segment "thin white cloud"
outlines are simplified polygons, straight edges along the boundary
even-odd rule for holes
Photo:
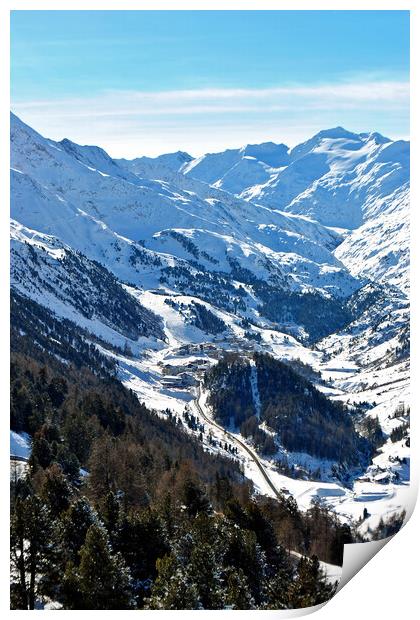
[[[191,90],[180,90],[148,92],[126,90],[118,91],[106,91],[93,97],[15,102],[14,107],[21,110],[67,109],[69,113],[88,113],[85,109],[87,105],[92,106],[95,111],[111,115],[144,113],[155,114],[162,111],[175,114],[188,112],[213,110],[218,111],[252,108],[252,103],[271,103],[284,101],[286,105],[293,105],[301,101],[316,104],[329,101],[332,97],[337,101],[352,104],[374,102],[378,105],[386,105],[390,103],[394,105],[407,104],[409,97],[409,83],[405,81],[373,81],[330,84],[311,86],[294,86],[253,89],[211,88]]]
[[[172,147],[190,149],[195,153],[211,150],[224,139],[225,146],[229,146],[238,139],[239,131],[246,130],[240,143],[259,136],[270,138],[270,129],[276,121],[286,128],[285,140],[292,135],[287,129],[291,126],[308,127],[308,114],[312,117],[312,126],[328,126],[345,123],[341,118],[357,113],[361,119],[366,115],[385,114],[408,118],[409,98],[409,83],[405,81],[375,79],[305,86],[295,85],[258,89],[212,88],[155,92],[123,91],[107,91],[91,97],[80,97],[51,100],[15,101],[11,107],[23,120],[50,137],[56,139],[67,136],[85,143],[97,143],[112,151],[115,156],[134,156],[143,152],[156,154]],[[217,137],[213,135],[218,126],[225,133]],[[271,140],[276,137],[271,129]],[[133,140],[140,146],[134,147]]]

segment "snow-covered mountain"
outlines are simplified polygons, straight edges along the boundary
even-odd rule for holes
[[[410,241],[409,218],[409,201],[410,197],[408,183],[405,183],[391,194],[374,201],[374,209],[367,214],[364,223],[350,234],[335,250],[334,255],[342,261],[353,275],[365,277],[373,281],[385,284],[397,286],[400,290],[408,294],[409,286],[409,247]]]
[[[177,411],[196,406],[198,417],[206,408],[205,400],[196,403],[197,372],[210,367],[226,351],[268,353],[281,360],[305,362],[305,371],[327,397],[352,404],[360,413],[360,402],[369,402],[368,416],[378,416],[386,434],[396,425],[395,408],[407,399],[408,333],[409,144],[403,141],[394,142],[377,134],[355,134],[340,128],[323,131],[294,149],[268,142],[195,158],[181,152],[131,160],[114,160],[100,147],[78,145],[67,139],[58,142],[45,138],[11,115],[12,288],[57,316],[71,321],[118,364],[121,380],[152,408]],[[333,464],[314,462],[311,456],[294,453],[286,457],[307,472],[319,469],[329,484],[334,484]],[[402,467],[396,467],[394,444],[383,452],[379,466],[394,482]],[[258,377],[254,377],[252,394],[258,396]],[[372,480],[383,471],[370,469]],[[282,475],[281,484],[296,488]],[[381,375],[382,390],[374,373]],[[264,426],[259,432],[273,433]]]
[[[177,175],[170,181],[140,177],[124,169],[96,147],[79,147],[65,140],[58,144],[46,139],[12,116],[12,216],[24,226],[59,238],[65,243],[101,263],[119,278],[137,286],[158,287],[163,281],[179,292],[195,293],[202,288],[204,296],[211,297],[215,287],[221,294],[215,299],[222,304],[234,292],[245,316],[258,318],[257,306],[278,303],[274,298],[279,290],[289,295],[314,295],[328,306],[337,305],[337,312],[341,315],[341,300],[355,291],[361,284],[330,251],[340,243],[340,234],[306,217],[286,214],[242,200],[228,193],[193,180],[185,181],[190,190],[176,185]],[[299,322],[290,306],[287,322]],[[258,283],[259,291],[249,288]]]
[[[194,159],[194,158],[185,152],[178,151],[174,153],[163,154],[154,158],[144,156],[132,160],[120,159],[115,161],[123,168],[141,177],[145,177],[149,178],[155,176],[155,178],[161,178],[161,174],[166,172],[167,173],[171,171],[175,172],[179,171],[182,167]]]
[[[409,223],[409,143],[403,140],[393,141],[375,132],[357,134],[338,128],[322,131],[304,143],[290,150],[284,145],[265,144],[201,156],[181,166],[181,172],[226,190],[246,200],[277,210],[308,217],[329,227],[342,228],[352,231],[334,254],[348,267],[350,272],[373,280],[398,285],[404,292],[408,291],[408,263]]]
[[[358,227],[375,209],[375,200],[388,196],[409,181],[409,143],[401,140],[394,142],[377,133],[357,134],[338,128],[322,131],[307,141],[289,150],[285,145],[277,145],[282,156],[276,157],[264,157],[265,144],[258,150],[251,150],[251,160],[248,155],[250,147],[234,151],[205,155],[184,165],[181,171],[234,193],[246,199],[271,208],[308,216],[326,225],[350,229]],[[269,145],[272,150],[276,145]]]
[[[142,337],[164,338],[161,319],[145,308],[127,292],[108,270],[95,261],[90,260],[63,243],[57,238],[39,233],[11,220],[11,282],[14,289],[40,303],[54,312],[58,316],[75,321],[93,334],[117,345],[124,346],[125,339],[136,340]]]
[[[287,145],[269,142],[258,145],[247,145],[239,149],[231,149],[220,153],[208,154],[185,163],[179,170],[183,173],[230,192],[239,195],[252,184],[264,184],[271,178],[273,171],[286,166],[291,162]]]

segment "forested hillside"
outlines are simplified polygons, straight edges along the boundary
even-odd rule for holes
[[[349,465],[361,464],[369,455],[371,448],[368,441],[359,436],[355,430],[351,415],[342,403],[332,401],[327,398],[306,379],[289,365],[266,354],[255,353],[251,360],[256,369],[256,382],[254,390],[252,384],[252,366],[248,357],[239,355],[227,355],[206,374],[205,385],[210,391],[209,402],[218,420],[226,425],[233,423],[243,435],[253,437],[263,450],[276,451],[273,441],[270,436],[265,443],[261,438],[268,435],[260,429],[260,423],[264,422],[277,433],[281,444],[290,451],[305,452],[311,455]],[[258,403],[254,402],[256,390],[258,394]]]
[[[316,558],[291,561],[289,549],[334,563],[341,562],[343,542],[351,541],[351,530],[318,504],[306,513],[301,513],[292,499],[279,501],[255,498],[235,461],[206,451],[185,432],[180,420],[168,413],[165,420],[150,411],[116,379],[97,353],[93,361],[87,350],[85,366],[59,360],[15,332],[11,371],[11,429],[32,435],[32,451],[25,478],[15,477],[12,481],[12,607],[31,608],[50,599],[64,608],[113,609],[148,608],[152,609],[291,608],[316,604],[330,597],[333,590],[323,577]]]

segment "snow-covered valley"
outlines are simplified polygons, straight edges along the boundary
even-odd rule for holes
[[[211,452],[220,452],[239,462],[258,493],[274,497],[281,492],[294,498],[301,509],[308,509],[315,498],[332,507],[342,520],[357,522],[360,534],[367,537],[384,520],[406,509],[409,492],[409,375],[408,292],[409,144],[374,134],[354,134],[338,128],[320,133],[293,149],[270,143],[194,158],[182,152],[154,159],[113,160],[102,149],[45,139],[12,115],[12,290],[83,329],[83,338],[117,364],[119,379],[160,416],[174,415]],[[257,351],[289,364],[331,401],[345,403],[360,433],[377,420],[383,436],[367,467],[357,470],[337,461],[284,448],[275,431],[262,420],[258,373],[252,357]],[[274,440],[275,451],[268,455],[258,451],[251,438],[244,437],[234,425],[222,428],[215,418],[202,383],[206,372],[228,354],[235,354],[250,361],[252,404],[261,431]],[[348,472],[348,477],[336,473],[340,467]],[[188,425],[190,415],[198,421]]]

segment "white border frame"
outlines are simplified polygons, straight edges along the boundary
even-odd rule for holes
[[[4,345],[0,358],[1,396],[8,404],[9,354],[9,226],[8,222],[9,202],[9,115],[10,103],[9,70],[10,50],[9,27],[11,10],[230,10],[411,10],[411,112],[412,170],[420,170],[418,157],[419,129],[418,115],[414,112],[420,108],[418,97],[419,80],[413,67],[420,56],[418,39],[420,35],[418,12],[415,1],[399,0],[343,0],[338,4],[337,0],[310,1],[306,0],[194,0],[119,0],[52,0],[34,1],[5,0],[0,7],[0,71],[2,89],[0,95],[1,108],[0,125],[0,190],[2,194],[0,237],[0,265],[2,280],[0,312],[1,341]],[[350,586],[345,588],[317,613],[319,620],[350,620],[357,616],[363,619],[373,617],[383,620],[399,618],[410,620],[417,615],[418,563],[420,514],[418,509],[409,522],[390,544],[353,578]],[[9,525],[8,497],[9,489],[9,425],[8,406],[2,407],[0,467],[5,507],[1,512],[1,539],[4,543],[0,557],[0,609],[8,615],[17,613],[24,614],[31,612],[9,610],[9,558],[7,554]],[[412,354],[413,376],[419,377],[419,297],[417,275],[419,267],[419,173],[412,175],[411,203],[412,325]],[[417,489],[419,478],[418,438],[419,434],[418,412],[419,394],[417,386],[412,384],[412,435],[412,489]],[[247,618],[256,613],[272,617],[299,616],[300,612],[264,612],[230,611],[228,616]],[[176,611],[160,611],[160,618],[173,618],[196,612]],[[223,611],[204,611],[207,617],[218,618]],[[67,613],[82,618],[93,612],[80,611]],[[94,612],[104,613],[109,617],[117,617],[121,612]],[[135,611],[126,613],[140,613],[149,617],[153,612]]]

